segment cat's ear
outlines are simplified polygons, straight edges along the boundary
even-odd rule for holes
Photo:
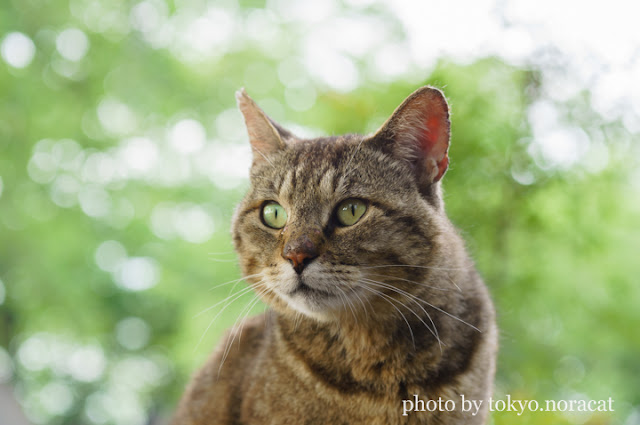
[[[239,109],[243,115],[253,152],[254,162],[260,162],[264,160],[269,162],[268,157],[273,154],[285,148],[285,143],[283,139],[290,136],[290,134],[267,116],[264,112],[248,95],[244,89],[242,89],[236,92],[236,98]]]
[[[441,90],[427,86],[419,89],[409,96],[396,110],[388,120],[373,137],[374,140],[384,143],[386,149],[390,149],[393,155],[407,161],[415,168],[421,183],[434,183],[440,180],[448,168],[448,152],[450,137],[449,107]]]

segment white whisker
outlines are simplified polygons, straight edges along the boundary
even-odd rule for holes
[[[410,301],[413,301],[426,315],[428,319],[431,323],[434,329],[431,329],[421,317],[411,309],[406,306],[404,306],[415,315],[437,340],[440,347],[441,353],[443,344],[440,338],[435,324],[430,315],[418,301],[421,301],[421,299],[409,293],[398,288],[396,288],[391,285],[369,279],[364,279],[365,283],[373,284],[383,288],[389,289],[401,295],[408,296]]]
[[[260,276],[263,273],[258,273],[246,276],[226,282],[217,285],[209,289],[208,291],[211,291],[231,283],[236,283],[249,278]]]
[[[387,275],[371,273],[367,275],[374,276],[385,277],[390,278],[394,280],[399,280],[415,284],[433,289],[443,291],[450,291],[450,289],[446,288],[442,288],[434,286],[432,286],[422,282],[419,282],[403,278]]]
[[[195,351],[199,347],[203,340],[206,334],[217,318],[234,302],[253,289],[252,287],[247,287],[242,290],[238,293],[234,294],[232,299],[227,302],[211,321],[203,333],[194,350]],[[207,309],[204,311],[208,311],[221,303],[229,299],[231,297],[227,297],[222,301]],[[255,287],[265,286],[264,282],[260,282],[256,283]],[[198,313],[198,316],[205,312]]]
[[[386,300],[393,308],[397,310],[399,314],[400,314],[407,325],[410,333],[413,345],[415,350],[416,346],[415,345],[415,338],[411,327],[405,315],[401,311],[401,310],[394,305],[391,301],[398,301],[390,297],[383,293],[372,288],[366,286],[362,286],[362,288],[371,292],[379,296],[383,297],[382,299]]]
[[[244,288],[239,292],[231,294],[214,304],[201,311],[192,317],[194,319],[209,311],[228,300],[233,297],[240,296],[252,290],[253,289],[249,286]]]
[[[343,305],[346,301],[346,303],[345,307],[349,307],[354,318],[356,325],[358,325],[358,320],[355,312],[355,308],[352,303],[349,299],[346,293],[343,289],[338,286],[335,287],[340,291],[341,295],[339,293],[340,298],[344,297]]]
[[[213,262],[222,263],[230,263],[237,262],[237,259],[224,259],[210,258],[209,260]]]
[[[265,288],[255,295],[254,294],[254,299],[247,304],[240,313],[234,324],[231,329],[233,329],[233,335],[230,341],[228,339],[227,341],[220,364],[218,372],[218,377],[226,360],[233,344],[235,340],[236,336],[238,336],[238,344],[240,344],[243,329],[242,324],[249,314],[254,306],[260,301],[260,297],[270,290],[265,284]],[[239,334],[236,328],[240,322]]]
[[[443,267],[425,266],[417,265],[395,264],[389,264],[385,265],[376,265],[372,266],[364,265],[360,267],[363,269],[388,268],[389,267],[403,267],[416,268],[436,270],[446,270],[450,271],[465,270],[469,270],[469,267],[459,268],[447,268]]]
[[[418,301],[422,302],[435,309],[464,324],[474,329],[479,332],[483,332],[475,326],[452,314],[434,305],[423,299],[416,297],[416,296],[405,291],[403,291],[406,295],[411,297]]]

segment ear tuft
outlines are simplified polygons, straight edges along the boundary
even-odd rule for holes
[[[268,117],[260,107],[249,97],[244,88],[242,88],[235,93],[237,104],[244,118],[245,123],[254,155],[254,163],[265,161],[269,162],[269,156],[285,148],[285,144],[281,137],[281,133],[287,133],[283,130],[280,131],[280,127]]]
[[[449,162],[448,153],[450,134],[449,107],[443,94],[439,89],[427,86],[419,89],[412,94],[400,105],[389,119],[373,137],[391,145],[391,150],[395,156],[405,160],[413,165],[420,183],[428,184],[437,182],[442,178],[448,167]]]

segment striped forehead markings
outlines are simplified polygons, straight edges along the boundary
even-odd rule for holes
[[[293,193],[294,186],[293,182],[294,178],[294,169],[292,169],[287,171],[287,172],[282,180],[282,182],[278,191],[278,195],[281,199],[286,197],[292,193]]]

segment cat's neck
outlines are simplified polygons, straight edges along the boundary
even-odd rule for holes
[[[443,354],[437,339],[423,328],[424,324],[420,320],[407,317],[407,323],[403,320],[382,319],[378,317],[358,318],[346,315],[335,321],[319,322],[311,318],[301,317],[293,318],[289,316],[276,314],[275,320],[280,348],[291,352],[300,359],[321,379],[331,385],[350,392],[357,390],[381,393],[397,392],[398,388],[404,385],[410,376],[415,376],[414,363],[424,363],[426,356],[430,358],[430,363]]]

